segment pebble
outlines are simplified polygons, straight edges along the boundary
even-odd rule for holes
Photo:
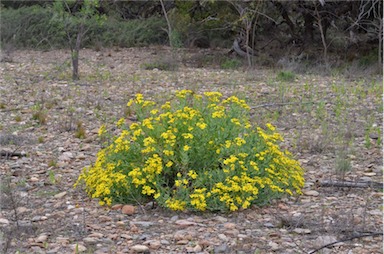
[[[125,205],[123,206],[122,206],[121,210],[123,214],[129,215],[133,215],[135,212],[135,207],[131,205]]]
[[[130,222],[134,225],[137,226],[141,226],[147,228],[156,224],[154,222],[146,221],[136,221],[134,222]]]
[[[186,252],[189,253],[198,253],[202,251],[202,249],[200,245],[196,245],[195,247],[189,247],[191,246],[186,247]]]
[[[9,224],[9,220],[8,220],[4,218],[0,218],[0,224]]]
[[[277,243],[270,241],[268,244],[271,248],[272,251],[276,251],[280,249],[279,245]]]
[[[54,198],[55,198],[59,199],[63,197],[68,193],[65,191],[60,193],[59,193],[55,195],[54,194]]]
[[[300,228],[297,228],[293,229],[293,233],[294,232],[298,234],[310,234],[311,232],[311,230],[307,229]]]
[[[124,204],[116,204],[112,206],[111,209],[112,210],[118,210],[122,209],[123,205]]]
[[[228,219],[224,217],[221,216],[217,216],[213,218],[215,220],[219,222],[224,223],[228,221]]]
[[[319,192],[318,192],[314,190],[306,190],[308,191],[303,191],[303,194],[307,196],[315,196],[313,197],[319,196]]]
[[[150,249],[156,250],[160,248],[162,244],[161,243],[160,241],[156,240],[148,240],[146,241],[142,244],[149,246]]]
[[[218,234],[218,238],[223,241],[227,241],[228,239],[226,235],[224,234]]]
[[[92,237],[87,237],[83,238],[83,240],[84,242],[89,244],[93,244],[97,243],[97,239],[96,239]]]
[[[149,247],[148,247],[144,245],[135,245],[131,247],[131,250],[137,253],[149,253]]]
[[[71,247],[74,251],[74,253],[85,252],[87,249],[84,245],[80,244],[72,244]]]
[[[228,229],[232,229],[236,228],[236,224],[234,223],[226,223],[222,226],[224,226],[224,228]]]
[[[214,249],[214,253],[228,253],[228,246],[225,244],[221,244],[223,245],[215,246]]]
[[[181,227],[187,227],[196,225],[196,222],[191,221],[187,220],[178,220],[174,222],[176,223],[175,224]]]
[[[170,242],[168,240],[164,240],[164,239],[159,242],[163,245],[170,245]]]
[[[46,242],[48,238],[47,234],[42,234],[38,236],[35,241],[38,243],[42,243]]]

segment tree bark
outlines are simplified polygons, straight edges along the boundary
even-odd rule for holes
[[[73,72],[72,73],[72,79],[75,80],[79,80],[79,53],[81,45],[82,38],[84,30],[84,24],[80,24],[76,39],[75,46],[72,51],[71,53],[72,61]]]

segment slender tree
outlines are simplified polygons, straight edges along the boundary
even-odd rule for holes
[[[97,9],[99,6],[99,0],[85,0],[81,1],[77,0],[58,0],[54,2],[53,6],[55,13],[54,17],[51,21],[56,25],[61,26],[62,30],[66,35],[71,52],[72,68],[72,80],[79,80],[79,56],[82,40],[93,24],[94,25],[101,25],[106,16],[98,14]]]

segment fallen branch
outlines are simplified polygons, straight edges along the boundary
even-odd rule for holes
[[[319,187],[340,187],[359,188],[368,188],[379,189],[377,190],[383,189],[383,183],[371,181],[362,182],[342,181],[317,181],[316,184]]]
[[[367,237],[372,236],[383,236],[383,233],[379,232],[375,232],[371,233],[366,233],[359,235],[358,235],[351,237],[336,241],[333,242],[320,247],[308,253],[309,254],[313,254],[317,252],[322,249],[330,247],[338,243],[349,241],[359,238]]]

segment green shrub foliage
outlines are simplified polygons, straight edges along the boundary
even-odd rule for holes
[[[234,211],[247,208],[254,204],[264,204],[274,198],[301,192],[304,182],[302,169],[299,164],[288,151],[281,151],[277,143],[283,139],[272,124],[267,124],[265,128],[255,127],[249,121],[249,107],[245,101],[233,96],[223,99],[220,92],[206,92],[202,95],[196,94],[189,90],[176,91],[176,99],[159,106],[154,102],[144,99],[142,94],[137,94],[135,99],[129,100],[128,105],[136,115],[138,121],[127,127],[124,117],[116,123],[122,132],[107,146],[98,152],[96,162],[91,166],[84,169],[76,184],[85,183],[87,193],[93,198],[98,198],[101,205],[117,203],[144,202],[154,200],[161,206],[174,210],[221,211]],[[99,135],[106,135],[105,125],[100,128]]]

